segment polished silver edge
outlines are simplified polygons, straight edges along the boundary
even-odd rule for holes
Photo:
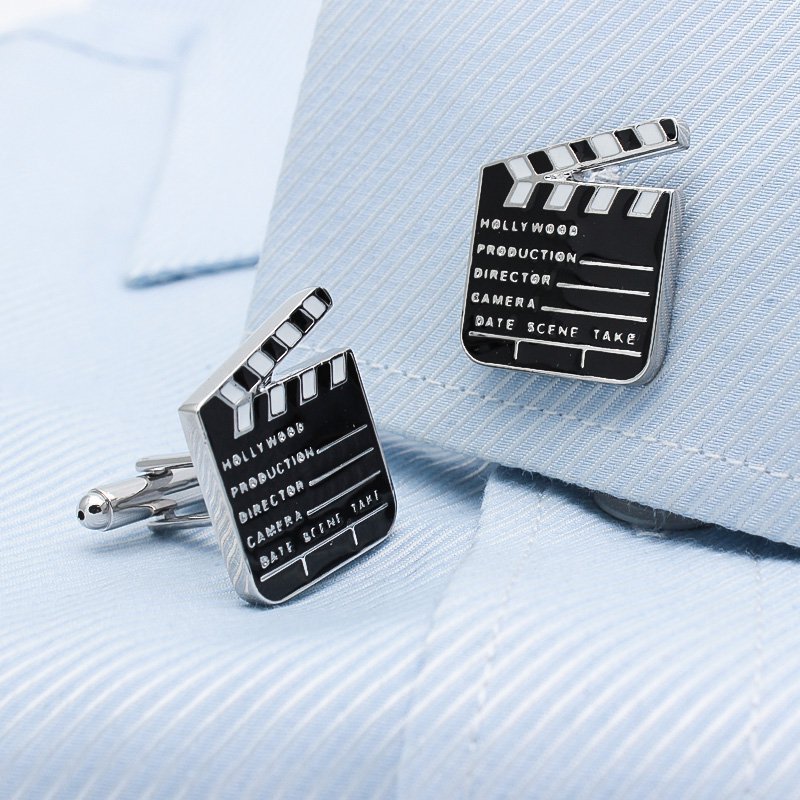
[[[640,375],[628,382],[617,382],[622,384],[645,385],[654,379],[662,367],[667,354],[677,276],[677,268],[679,257],[679,234],[682,217],[682,197],[679,190],[670,190],[670,206],[665,233],[665,246],[662,255],[661,270],[650,349],[646,366]]]
[[[236,528],[234,515],[212,453],[204,426],[197,410],[181,406],[179,416],[206,505],[231,582],[238,595],[248,602],[264,606],[265,600],[259,593]]]
[[[489,166],[493,166],[493,164],[482,166],[478,173],[478,187],[474,207],[474,214],[469,243],[468,267],[464,283],[461,307],[461,315],[458,339],[463,351],[473,363],[487,367],[505,368],[500,365],[494,365],[483,362],[473,357],[468,351],[464,338],[467,302],[469,295],[469,283],[472,272],[475,243],[475,234],[477,230],[478,218],[483,179],[483,171]],[[517,367],[516,371],[531,372],[531,370]]]

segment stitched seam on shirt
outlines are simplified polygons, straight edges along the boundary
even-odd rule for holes
[[[487,500],[489,484],[497,470],[497,466],[491,463],[483,489],[483,496],[476,524],[471,536],[469,544],[460,561],[451,571],[426,623],[426,632],[423,640],[416,674],[408,692],[408,702],[401,732],[402,742],[395,775],[395,795],[399,797],[399,791],[403,768],[410,746],[408,724],[414,713],[415,702],[419,700],[419,692],[423,675],[429,659],[428,651],[437,632],[437,619],[439,612],[446,600],[457,575],[466,567],[478,544],[482,529],[482,522]]]
[[[505,625],[513,591],[520,578],[523,568],[527,564],[532,544],[540,527],[542,502],[547,489],[546,485],[538,492],[536,502],[532,513],[533,517],[532,529],[526,539],[522,554],[518,559],[513,575],[507,583],[503,600],[497,610],[490,638],[487,643],[484,655],[484,666],[477,696],[477,707],[474,715],[469,738],[469,766],[465,779],[464,796],[474,796],[474,775],[478,760],[477,755],[481,728],[484,722],[489,683],[494,675],[499,638]]]
[[[756,578],[756,606],[755,610],[756,622],[754,675],[750,703],[750,717],[748,725],[747,742],[747,763],[744,775],[745,783],[744,797],[753,798],[759,751],[759,725],[761,709],[765,648],[764,647],[764,582],[761,556],[753,555]]]
[[[748,469],[777,479],[800,483],[800,476],[786,471],[777,471],[769,466],[731,457],[695,446],[687,445],[677,441],[661,439],[657,437],[635,433],[609,425],[586,420],[571,414],[502,399],[454,385],[411,373],[407,371],[389,367],[359,357],[359,363],[391,374],[397,374],[407,379],[414,380],[444,389],[456,391],[467,396],[496,403],[500,405],[572,421],[585,427],[620,435],[626,438],[659,445],[739,467],[744,467]],[[329,352],[322,348],[301,343],[295,346],[299,349],[307,350],[320,354]]]

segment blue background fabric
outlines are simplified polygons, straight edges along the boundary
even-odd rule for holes
[[[84,14],[46,20],[2,37],[5,41],[36,40],[89,54],[96,59],[158,69],[170,83],[165,110],[154,113],[156,98],[141,97],[138,116],[129,121],[135,131],[143,125],[158,126],[157,152],[146,198],[138,212],[134,242],[117,267],[131,286],[143,286],[231,268],[254,266],[258,258],[320,1],[298,0],[290,4],[257,2],[253,0],[144,2],[102,0]],[[120,114],[126,98],[109,95],[103,98],[108,115]]]
[[[250,329],[290,290],[311,283],[324,283],[342,307],[335,323],[309,349],[347,338],[360,356],[380,423],[397,433],[736,529],[796,544],[800,543],[800,335],[796,315],[800,279],[798,242],[800,112],[798,105],[800,10],[795,2],[686,0],[659,3],[525,2],[415,3],[392,7],[356,0],[326,4],[318,25],[271,221],[250,313]],[[690,151],[626,168],[621,182],[681,189],[687,203],[669,350],[661,374],[647,387],[621,388],[490,369],[472,363],[460,349],[458,329],[479,169],[483,163],[667,113],[683,117],[693,131]]]
[[[176,71],[178,81],[159,179],[151,197],[134,250],[128,262],[127,280],[135,286],[234,267],[254,266],[257,261],[319,6],[318,0],[294,0],[290,3],[268,3],[237,0],[198,12],[190,3],[183,10],[184,25],[196,31]]]
[[[387,543],[286,606],[256,610],[236,599],[210,529],[155,536],[143,525],[105,534],[85,532],[74,519],[76,499],[95,481],[127,476],[139,455],[184,449],[175,409],[240,340],[253,274],[237,270],[133,292],[120,286],[119,269],[135,246],[163,168],[182,52],[191,34],[177,5],[114,10],[130,24],[106,26],[94,13],[0,40],[0,104],[9,123],[0,128],[0,180],[0,260],[5,308],[0,318],[0,433],[3,489],[0,501],[0,794],[16,798],[499,798],[784,798],[797,796],[800,783],[800,635],[797,624],[798,551],[767,529],[762,538],[715,528],[676,534],[648,534],[608,518],[581,489],[459,452],[384,429],[383,441],[398,493],[398,520]],[[356,350],[377,416],[388,403],[356,319],[347,317],[355,296],[344,290],[347,262],[310,281],[301,260],[284,265],[298,280],[331,286],[336,306],[316,336]],[[293,278],[274,267],[275,250],[261,268],[251,323]],[[363,24],[366,7],[327,9],[352,25]],[[381,308],[396,277],[367,287]],[[426,420],[435,413],[417,392],[408,397]],[[768,507],[776,498],[769,490],[753,495],[753,504]],[[400,7],[385,10],[404,23]]]

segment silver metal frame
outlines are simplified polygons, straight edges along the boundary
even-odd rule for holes
[[[475,358],[469,353],[463,340],[463,334],[466,318],[466,301],[473,261],[473,242],[471,239],[468,266],[465,280],[459,334],[459,341],[464,352],[471,361],[484,367],[491,367],[576,380],[617,385],[643,385],[652,380],[661,368],[666,354],[677,271],[679,239],[676,233],[680,227],[682,218],[682,198],[678,189],[659,189],[662,193],[670,195],[670,213],[665,234],[665,244],[661,265],[661,276],[656,297],[652,336],[645,366],[639,374],[631,379],[619,380],[510,365],[488,364]],[[621,152],[617,155],[567,169],[533,177],[533,182],[573,181],[579,185],[587,183],[572,177],[579,174],[590,175],[593,170],[601,170],[611,166],[652,157],[674,150],[686,149],[690,142],[688,126],[676,119],[676,139],[668,145],[645,146],[631,155]],[[637,190],[652,190],[656,187],[590,181],[591,185],[598,188],[605,186]],[[481,170],[479,177],[472,231],[476,231],[481,192]],[[482,169],[499,164],[505,164],[517,155],[487,163]],[[636,128],[636,123],[618,128]]]

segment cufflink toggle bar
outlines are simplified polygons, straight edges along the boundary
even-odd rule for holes
[[[106,531],[144,520],[152,530],[196,527],[211,524],[189,453],[144,458],[136,462],[138,476],[93,489],[80,500],[77,512],[78,519],[87,529]]]

